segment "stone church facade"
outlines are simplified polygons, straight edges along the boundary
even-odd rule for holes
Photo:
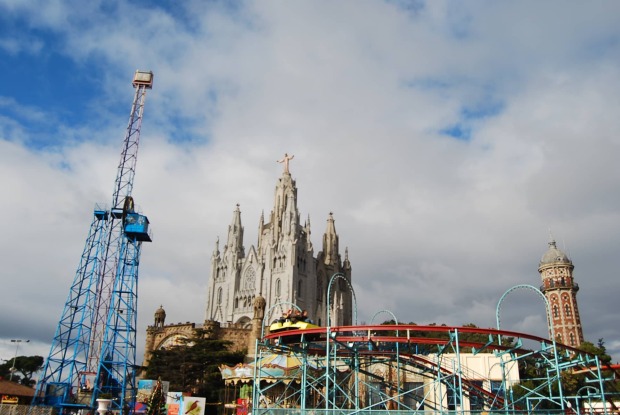
[[[326,324],[328,286],[333,274],[341,274],[344,278],[336,278],[330,290],[330,325],[349,325],[352,321],[352,293],[349,287],[351,280],[351,266],[346,249],[343,261],[339,249],[339,237],[336,231],[333,215],[329,213],[326,229],[323,235],[321,250],[315,255],[311,239],[310,218],[301,224],[297,201],[297,186],[286,169],[276,184],[273,208],[266,223],[263,214],[258,222],[258,246],[250,246],[246,253],[243,241],[243,229],[239,205],[234,212],[226,242],[220,251],[218,239],[211,261],[211,277],[209,283],[205,320],[248,327],[252,323],[254,299],[261,295],[266,301],[266,318],[272,320],[295,305],[308,313],[310,318],[318,325]]]
[[[297,204],[297,188],[288,168],[288,162],[292,157],[284,156],[284,170],[275,187],[273,206],[266,222],[264,214],[260,217],[258,227],[258,244],[245,248],[243,237],[244,232],[239,204],[235,208],[225,243],[221,247],[218,237],[211,258],[211,265],[204,324],[188,323],[165,324],[166,314],[162,306],[155,312],[153,325],[147,328],[144,365],[148,365],[150,351],[176,344],[178,339],[192,337],[195,330],[202,329],[211,337],[231,341],[234,349],[252,351],[255,338],[260,335],[260,323],[268,324],[289,309],[297,308],[307,311],[310,319],[317,325],[326,325],[329,291],[330,326],[352,325],[353,297],[351,286],[351,265],[346,248],[343,259],[340,253],[339,236],[336,231],[333,214],[329,213],[320,251],[315,254],[311,236],[310,217],[302,225]],[[329,288],[330,281],[335,274],[339,274]]]

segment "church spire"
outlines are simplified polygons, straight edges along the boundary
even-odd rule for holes
[[[323,246],[324,260],[325,264],[339,264],[339,245],[338,236],[335,227],[335,223],[332,212],[330,212],[327,222],[327,228],[325,233],[323,237]]]
[[[312,252],[313,248],[313,247],[311,239],[311,230],[310,217],[309,214],[305,225],[306,241],[307,250]]]
[[[271,214],[271,221],[272,233],[275,243],[278,243],[286,237],[295,238],[297,231],[299,213],[297,207],[297,190],[296,185],[285,165],[285,170],[283,174],[278,180],[275,191],[274,200],[274,207]]]
[[[233,219],[231,225],[229,225],[227,244],[227,251],[235,253],[242,257],[244,252],[243,241],[243,228],[241,224],[241,213],[239,208],[240,206],[238,203],[235,210],[233,214]]]
[[[215,258],[219,257],[220,253],[219,248],[219,235],[216,240],[214,252],[213,250],[213,257]]]
[[[262,250],[262,244],[261,244],[264,227],[265,227],[264,222],[264,210],[263,210],[260,217],[258,229],[258,242],[257,240],[258,251],[261,252]]]

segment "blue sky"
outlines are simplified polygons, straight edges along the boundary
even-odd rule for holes
[[[342,249],[348,246],[361,318],[373,316],[377,304],[406,321],[494,326],[496,303],[504,292],[516,284],[539,285],[538,262],[548,246],[549,230],[574,260],[580,310],[587,340],[603,338],[617,361],[620,357],[620,337],[617,331],[617,248],[620,244],[620,166],[616,159],[620,153],[620,7],[616,2],[376,1],[272,1],[218,2],[34,1],[0,0],[0,170],[2,249],[6,255],[2,273],[3,291],[15,294],[0,303],[0,359],[12,355],[9,338],[30,338],[29,352],[46,354],[84,243],[94,203],[109,202],[133,94],[130,80],[136,68],[155,72],[154,89],[148,93],[134,189],[136,201],[151,221],[156,240],[143,250],[139,312],[140,336],[162,303],[171,321],[203,321],[210,256],[217,237],[224,238],[236,204],[240,203],[248,247],[256,241],[256,229],[261,212],[269,212],[283,153],[295,154],[290,170],[297,181],[302,218],[310,215],[317,247],[329,212],[333,211]],[[518,293],[502,307],[506,328],[545,336],[544,314],[536,297]]]

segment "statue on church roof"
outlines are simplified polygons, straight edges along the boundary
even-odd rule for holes
[[[286,152],[284,156],[281,160],[277,160],[278,163],[283,163],[284,165],[284,173],[286,174],[290,174],[289,169],[289,161],[294,158],[294,155],[289,156]]]

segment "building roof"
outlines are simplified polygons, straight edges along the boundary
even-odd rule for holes
[[[0,395],[6,395],[26,397],[34,398],[35,389],[4,379],[0,378]]]
[[[557,248],[555,240],[551,240],[549,243],[549,247],[542,257],[540,262],[540,266],[555,263],[559,263],[572,264],[571,260],[568,257],[564,252]]]

